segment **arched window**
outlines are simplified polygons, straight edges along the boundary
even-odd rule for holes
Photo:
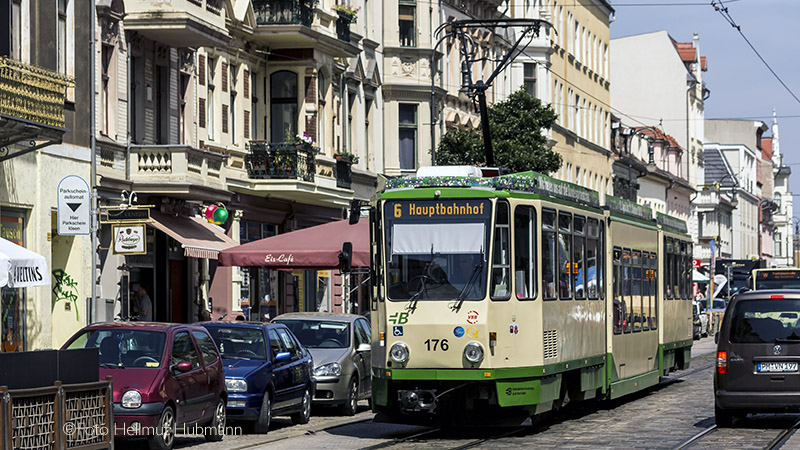
[[[286,139],[292,139],[297,133],[297,126],[298,106],[297,73],[289,71],[278,71],[271,75],[270,91],[271,99],[271,117],[270,122],[271,142],[282,142]]]

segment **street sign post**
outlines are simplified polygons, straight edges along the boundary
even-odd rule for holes
[[[89,235],[91,224],[91,192],[86,181],[76,175],[69,175],[61,180],[57,189],[57,211],[58,225],[57,230],[59,235]]]

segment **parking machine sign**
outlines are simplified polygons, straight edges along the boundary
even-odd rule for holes
[[[91,213],[91,193],[87,182],[77,175],[69,175],[61,180],[57,189],[57,206],[58,226],[57,231],[59,235],[86,235],[90,234]]]

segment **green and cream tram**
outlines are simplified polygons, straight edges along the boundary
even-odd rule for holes
[[[532,172],[487,178],[471,177],[412,177],[390,180],[372,210],[373,269],[376,276],[371,318],[373,325],[373,406],[384,420],[430,420],[433,416],[458,421],[482,412],[494,417],[536,415],[580,399],[617,397],[651,386],[671,370],[688,367],[691,342],[691,305],[687,283],[691,245],[682,221],[667,217],[670,228],[653,219],[650,209],[608,196],[603,208],[596,192]],[[665,286],[660,272],[670,272],[669,284]],[[676,293],[667,301],[664,290]]]

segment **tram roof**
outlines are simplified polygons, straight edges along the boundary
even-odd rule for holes
[[[532,171],[489,177],[472,177],[432,176],[395,178],[387,181],[385,191],[421,188],[472,188],[507,191],[512,194],[516,192],[540,194],[600,209],[600,203],[598,193],[572,183],[566,182]]]

